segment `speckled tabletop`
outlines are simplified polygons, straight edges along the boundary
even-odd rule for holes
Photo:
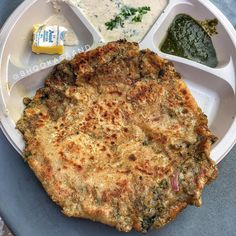
[[[80,230],[82,227],[84,231],[85,224],[82,220],[79,225],[76,220],[71,220],[70,225],[70,234],[62,223],[52,222],[46,222],[42,220],[41,225],[37,225],[37,221],[31,218],[36,218],[43,217],[38,210],[30,210],[30,208],[37,209],[40,207],[50,206],[47,209],[48,215],[58,214],[58,208],[47,205],[49,201],[45,193],[37,187],[38,183],[33,174],[26,167],[20,157],[6,139],[0,130],[0,194],[0,209],[0,213],[16,235],[28,236],[75,235],[81,235]],[[164,228],[158,231],[158,236],[232,236],[236,235],[236,147],[231,151],[227,156],[219,165],[220,174],[217,180],[204,191],[203,198],[203,206],[197,210],[192,207],[187,208],[175,221]],[[211,0],[218,6],[234,25],[236,25],[236,0]],[[23,0],[0,0],[0,28],[11,13]],[[36,191],[45,202],[45,206],[32,200],[28,203],[23,197],[25,193],[33,196],[33,191]],[[99,224],[94,223],[94,226],[97,230],[97,236],[102,235],[109,235],[108,227],[104,227]],[[36,186],[30,189],[26,186],[20,186],[21,181],[33,182]],[[18,179],[12,179],[11,172],[17,172]],[[11,194],[14,187],[19,186],[21,187],[15,190],[14,195]],[[157,235],[154,230],[147,235]],[[31,219],[28,221],[34,225],[26,225],[27,219]],[[0,236],[3,226],[0,220]],[[19,217],[19,212],[19,208],[22,213],[22,217]],[[7,182],[12,186],[7,186],[3,183]],[[121,233],[114,233],[114,235],[121,235]],[[60,216],[61,217],[64,221],[68,220]],[[57,227],[57,229],[52,229],[52,227]],[[4,232],[4,236],[9,234]],[[20,168],[15,169],[16,165]],[[18,181],[18,185],[14,184]],[[103,230],[99,231],[100,227]]]

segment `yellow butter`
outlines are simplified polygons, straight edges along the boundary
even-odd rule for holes
[[[37,54],[64,54],[64,46],[39,46],[33,45],[32,47],[32,51]]]
[[[40,53],[49,54],[63,54],[64,52],[64,44],[65,34],[67,30],[63,27],[55,25],[53,26],[48,26],[41,24],[35,24],[33,28],[33,38],[32,51],[37,54],[42,54]]]

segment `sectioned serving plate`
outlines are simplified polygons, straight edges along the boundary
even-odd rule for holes
[[[234,145],[236,141],[236,104],[236,35],[232,26],[220,11],[212,4],[208,1],[202,0],[170,0],[164,11],[154,24],[140,43],[141,48],[149,48],[157,53],[161,56],[174,62],[177,69],[182,75],[199,105],[208,117],[210,129],[220,139],[213,147],[211,154],[211,158],[217,162],[221,161]],[[21,135],[15,128],[15,124],[21,115],[24,107],[22,101],[23,97],[28,96],[33,96],[36,90],[43,86],[44,79],[50,72],[53,66],[61,61],[65,57],[70,58],[76,53],[98,45],[103,39],[78,8],[69,5],[65,3],[60,3],[61,12],[65,16],[72,26],[79,38],[80,44],[75,47],[66,47],[65,55],[61,56],[56,56],[36,55],[31,52],[30,42],[32,33],[32,25],[37,22],[43,22],[54,13],[55,10],[47,0],[25,0],[22,4],[11,16],[3,28],[0,35],[0,111],[1,127],[4,133],[15,149],[21,154],[24,147],[24,143]],[[161,42],[165,36],[168,28],[175,16],[180,13],[186,13],[197,19],[202,20],[216,18],[220,21],[217,28],[218,34],[213,39],[213,43],[217,53],[219,64],[217,68],[211,68],[186,59],[162,53],[159,48]]]

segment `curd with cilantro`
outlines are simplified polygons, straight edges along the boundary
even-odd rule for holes
[[[129,41],[133,41],[140,42],[163,11],[168,4],[168,0],[148,0],[146,1],[134,0],[71,0],[63,0],[79,8],[95,28],[101,35],[104,42],[115,41],[121,39],[126,39]]]

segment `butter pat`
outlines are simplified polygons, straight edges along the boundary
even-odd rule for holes
[[[33,30],[33,38],[32,51],[37,54],[42,54],[40,53],[49,54],[63,54],[64,52],[64,44],[65,34],[67,31],[67,29],[63,27],[55,25],[51,26],[47,26],[43,24],[35,24]]]

